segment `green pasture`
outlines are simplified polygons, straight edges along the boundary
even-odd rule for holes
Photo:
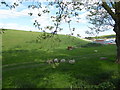
[[[94,45],[87,47],[86,46],[89,42],[80,39],[75,37],[63,35],[55,35],[54,37],[46,39],[42,39],[38,42],[36,42],[36,40],[38,36],[43,34],[44,33],[36,32],[23,31],[11,30],[6,30],[4,34],[2,34],[2,82],[3,88],[79,88],[83,89],[88,88],[92,90],[96,89],[97,88],[111,90],[115,88],[118,89],[120,88],[120,78],[118,68],[118,64],[115,63],[116,51],[116,46],[114,45]],[[47,64],[46,61],[50,59],[56,59],[54,58],[62,59],[66,59],[66,63]],[[67,61],[71,59],[75,59],[77,61],[73,64],[67,63],[69,62]],[[73,46],[76,47],[72,50],[67,50],[68,45],[69,46]],[[100,57],[105,57],[108,59],[104,60],[101,60]],[[93,51],[97,49],[97,52]]]

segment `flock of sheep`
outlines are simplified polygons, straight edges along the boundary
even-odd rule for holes
[[[73,60],[67,60],[63,59],[59,60],[56,58],[52,60],[49,60],[45,61],[49,64],[60,63],[69,62],[67,63],[74,64],[75,62],[74,58]]]
[[[71,64],[74,64],[75,62],[74,58],[73,60],[68,60],[62,59],[60,60],[56,58],[55,59],[47,60],[46,63],[51,64],[58,63],[62,63],[67,62]],[[94,50],[94,52],[98,52],[98,50]],[[70,46],[70,48],[71,48],[71,47]]]
[[[63,63],[67,62],[71,64],[74,64],[76,62],[75,59],[69,60],[61,59],[61,60],[56,58],[55,59],[51,59],[46,61],[47,64],[52,64],[59,63]],[[100,57],[100,60],[106,60],[108,58],[106,57]],[[98,51],[99,50],[95,50],[93,51],[97,53]]]

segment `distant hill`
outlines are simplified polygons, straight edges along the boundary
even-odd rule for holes
[[[117,36],[114,34],[110,35],[106,35],[95,37],[85,37],[85,39],[90,39],[88,40],[95,39],[102,39],[107,38],[107,39],[111,38],[115,38]]]
[[[97,37],[95,38],[115,38],[117,36],[114,34],[110,35],[105,35]]]
[[[47,38],[45,39],[41,37],[45,36],[43,34],[45,33],[39,32],[23,31],[19,30],[15,30],[7,29],[2,36],[2,47],[5,47],[2,49],[6,50],[13,49],[26,49],[24,50],[29,49],[48,49],[46,50],[53,49],[57,49],[66,48],[68,46],[80,46],[85,44],[89,42],[88,41],[82,40],[78,38],[72,36],[64,35],[54,35],[53,37]],[[49,35],[49,34],[46,33],[46,35],[50,36]]]

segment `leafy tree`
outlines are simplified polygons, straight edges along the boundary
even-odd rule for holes
[[[92,32],[88,31],[85,33],[91,33],[91,34],[95,31],[97,33],[102,32],[106,30],[109,30],[112,26],[114,29],[112,30],[116,33],[116,37],[117,55],[117,60],[116,62],[120,63],[120,0],[100,0],[96,2],[93,3],[94,0],[87,0],[89,1],[83,0],[72,0],[72,2],[67,2],[67,0],[56,0],[53,2],[48,1],[50,0],[46,0],[47,2],[45,8],[45,9],[38,13],[38,16],[41,17],[41,15],[44,15],[44,13],[49,13],[51,12],[49,8],[51,7],[55,7],[56,8],[55,10],[56,14],[52,15],[51,14],[51,18],[54,24],[54,26],[46,26],[45,29],[41,28],[39,22],[36,20],[35,19],[34,25],[44,32],[46,31],[46,29],[52,30],[53,33],[51,34],[57,34],[57,32],[62,30],[64,29],[60,27],[60,25],[63,21],[67,23],[68,23],[69,27],[70,32],[71,30],[71,35],[73,35],[75,30],[76,29],[71,27],[71,23],[73,20],[73,18],[77,18],[75,19],[78,20],[80,19],[79,16],[81,10],[84,9],[85,9],[90,12],[90,13],[87,18],[91,21],[89,22],[95,26],[89,28],[93,31]],[[23,3],[23,1],[30,1],[28,0],[19,0],[14,3],[11,5],[7,4],[7,2],[3,0],[2,2],[1,0],[1,4],[7,6],[5,7],[9,7],[11,9],[16,7],[20,5],[19,4]],[[43,8],[41,4],[42,4],[41,2],[37,2],[35,3],[30,3],[32,4],[27,7],[29,8],[36,9],[41,9]],[[31,16],[35,13],[30,12],[29,15]],[[35,2],[35,0],[32,1]]]
[[[120,5],[120,0],[101,0],[101,2],[97,3],[97,7],[92,6],[91,8],[95,9],[94,10],[89,12],[91,13],[88,18],[90,19],[90,23],[92,23],[94,25],[96,26],[91,28],[91,29],[96,31],[98,33],[101,31],[110,30],[111,27],[113,27],[113,30],[116,34],[116,38],[117,54],[117,58],[116,62],[120,63],[120,7],[119,9]]]

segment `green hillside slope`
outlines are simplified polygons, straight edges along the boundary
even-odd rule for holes
[[[70,36],[60,35],[55,35],[55,36],[51,38],[44,39],[38,40],[41,42],[36,42],[37,38],[38,37],[40,37],[38,36],[44,33],[38,32],[33,32],[25,31],[11,30],[7,30],[2,36],[3,44],[3,48],[4,46],[3,50],[16,49],[28,49],[26,50],[35,49],[46,49],[61,48],[66,48],[68,46],[79,46],[87,43],[87,42],[78,38]]]

